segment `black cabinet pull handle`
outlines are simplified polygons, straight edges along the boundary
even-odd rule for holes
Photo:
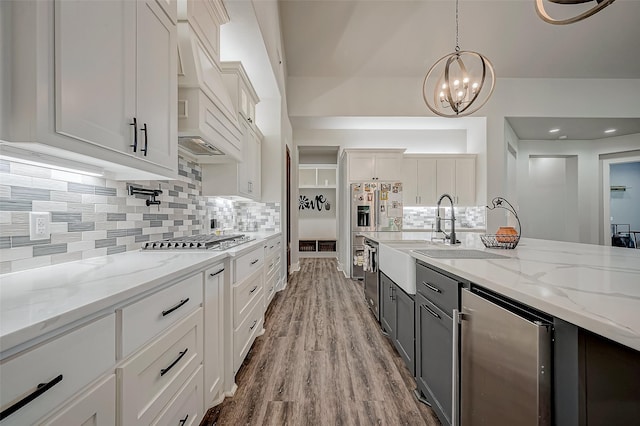
[[[439,319],[441,319],[441,316],[437,313],[431,309],[426,305],[422,305],[430,314]]]
[[[147,156],[148,144],[148,134],[147,123],[144,123],[143,127],[140,131],[144,132],[144,141],[145,139],[144,148],[140,150],[144,153],[144,156]]]
[[[272,245],[271,244],[270,249],[272,249],[276,246],[274,245]]]
[[[252,265],[256,264],[259,260],[260,259],[255,259],[255,260],[251,262],[251,266]]]
[[[433,291],[439,293],[441,293],[441,290],[438,288],[432,285],[431,284],[424,281],[423,280],[423,284]]]
[[[165,316],[171,313],[179,308],[185,304],[189,301],[189,297],[185,299],[181,300],[178,304],[171,308],[167,310],[162,311],[162,316]]]
[[[133,148],[133,153],[137,152],[138,140],[138,133],[137,118],[135,117],[133,117],[133,123],[130,123],[130,125],[134,126],[134,141],[132,145],[129,146]]]
[[[189,416],[188,413],[184,418],[179,421],[179,425],[182,426],[184,426],[185,425],[187,420]]]
[[[257,284],[251,291],[250,289],[250,293],[252,293],[258,288]]]
[[[23,398],[7,408],[0,412],[0,421],[8,417],[28,404],[46,392],[58,383],[62,381],[64,375],[59,375],[47,383],[41,383],[36,386],[35,390],[28,395]]]
[[[185,350],[179,353],[179,356],[167,367],[160,370],[160,375],[162,376],[164,375],[172,369],[184,356],[187,352],[189,348],[185,348]]]
[[[253,324],[252,325],[251,327],[250,325],[250,330],[251,330],[256,326],[257,322],[257,320],[254,320]]]
[[[210,275],[209,273],[210,277],[213,277],[223,272],[224,270],[224,268],[223,268],[218,271],[214,273],[210,273]]]

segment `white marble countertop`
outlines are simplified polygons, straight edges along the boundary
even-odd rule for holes
[[[228,257],[240,255],[262,244],[265,238],[281,234],[279,232],[266,233],[252,233],[257,240],[225,251],[196,250],[156,251],[133,251],[0,275],[0,353],[83,319],[114,307],[133,297],[204,269]]]
[[[457,236],[462,241],[462,245],[454,246],[425,244],[425,248],[439,248],[455,250],[459,248],[470,248],[500,253],[510,259],[448,259],[432,258],[409,250],[413,257],[551,315],[637,350],[640,350],[640,250],[554,241],[523,238],[514,250],[486,249],[476,233],[463,233]],[[366,235],[382,244],[393,241],[412,241],[417,237],[410,233],[389,239],[388,233],[370,233]]]

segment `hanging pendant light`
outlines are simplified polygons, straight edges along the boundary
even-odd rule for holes
[[[474,51],[461,51],[459,46],[458,23],[458,0],[456,0],[456,44],[455,51],[439,59],[428,71],[423,83],[423,98],[428,108],[437,115],[444,117],[460,117],[469,115],[475,112],[485,104],[493,92],[495,81],[495,75],[492,63],[484,56]]]
[[[546,22],[557,25],[562,25],[574,23],[582,20],[593,15],[612,3],[615,0],[548,0],[553,3],[564,5],[570,5],[586,3],[593,1],[595,2],[593,7],[571,18],[557,19],[552,18],[546,11],[544,7],[544,0],[536,0],[536,11],[540,17],[542,19]]]

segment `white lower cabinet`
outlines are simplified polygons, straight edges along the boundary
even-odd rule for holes
[[[265,265],[264,269],[265,295],[264,299],[265,303],[265,311],[269,305],[275,294],[277,288],[280,282],[281,273],[282,243],[282,235],[267,239],[264,247],[265,251]]]
[[[234,371],[236,374],[244,360],[257,336],[263,330],[264,307],[263,303],[259,303],[257,298],[251,310],[240,325],[234,330]]]
[[[220,264],[205,270],[204,296],[203,302],[204,314],[204,322],[203,326],[204,334],[204,403],[205,409],[219,403],[223,399],[224,365],[223,340],[224,330],[224,306],[223,302],[225,278],[224,264]]]
[[[119,348],[119,358],[125,358],[151,339],[201,305],[202,301],[202,274],[196,274],[177,283],[140,300],[130,304],[118,310],[121,341]]]
[[[167,405],[182,386],[193,373],[202,363],[202,345],[203,335],[202,308],[198,309],[176,324],[155,341],[146,346],[116,368],[116,374],[118,378],[118,387],[119,425],[146,425],[152,422]]]
[[[150,425],[155,426],[164,425],[171,426],[190,426],[199,425],[204,415],[203,400],[203,369],[201,365],[192,375],[165,408]]]
[[[4,360],[0,364],[0,401],[2,426],[33,424],[59,407],[80,390],[109,370],[115,363],[115,314],[110,314],[56,338]]]
[[[115,426],[116,422],[116,378],[114,374],[110,374],[99,381],[89,389],[83,392],[64,407],[38,424],[42,426],[69,426],[73,425],[92,426]]]
[[[261,270],[256,272],[239,284],[233,286],[234,304],[234,327],[238,327],[244,320],[257,301],[263,297],[263,273]]]

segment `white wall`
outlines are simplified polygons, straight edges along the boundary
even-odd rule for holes
[[[533,157],[528,160],[528,179],[523,184],[522,193],[528,195],[519,200],[520,209],[519,216],[522,226],[522,235],[527,237],[563,241],[579,242],[579,235],[577,223],[578,211],[577,156],[570,156],[566,157]]]
[[[475,116],[486,117],[486,155],[479,159],[479,166],[486,169],[486,197],[487,201],[498,195],[505,195],[507,187],[507,151],[505,137],[505,117],[640,117],[640,85],[638,79],[516,79],[498,78],[492,98]],[[367,78],[358,78],[346,80],[330,78],[288,78],[289,117],[360,116],[391,116],[426,117],[431,115],[422,101],[421,87],[422,81],[418,78],[373,79]],[[503,224],[506,219],[490,216],[487,222],[488,229],[494,229]]]
[[[527,200],[536,183],[529,175],[529,161],[531,156],[554,157],[576,157],[577,201],[577,212],[576,219],[578,228],[579,242],[595,244],[599,244],[603,241],[601,235],[601,185],[602,181],[600,155],[631,151],[640,149],[640,134],[630,135],[590,141],[567,140],[563,141],[519,141],[518,146],[517,179],[520,210],[519,215],[523,224],[540,212],[537,207],[528,205]]]

